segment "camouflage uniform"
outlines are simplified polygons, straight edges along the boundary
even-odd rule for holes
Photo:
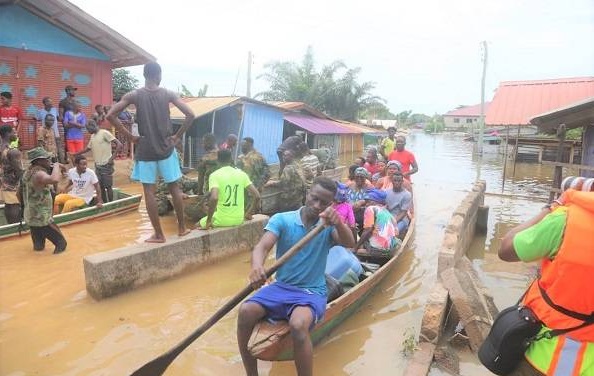
[[[198,189],[202,188],[202,192],[197,192],[197,194],[205,194],[209,192],[208,182],[210,174],[215,171],[219,168],[217,157],[218,150],[215,149],[211,151],[204,154],[198,163],[197,167],[198,177]],[[202,187],[199,186],[202,185]]]
[[[269,167],[262,154],[255,150],[252,150],[245,155],[238,156],[237,167],[243,170],[249,177],[253,185],[254,185],[259,191],[270,178],[270,172]]]
[[[279,212],[297,209],[302,206],[305,192],[305,183],[299,172],[299,168],[295,162],[289,163],[291,164],[286,165],[281,174],[279,187],[283,190],[280,195]]]
[[[165,215],[174,208],[173,207],[168,197],[169,193],[168,185],[164,183],[163,179],[159,178],[156,188],[156,197],[158,209],[158,214],[161,216]],[[177,181],[183,193],[190,194],[198,194],[198,183],[197,179],[190,178],[183,176]]]
[[[320,164],[320,168],[323,172],[323,170],[332,169],[336,168],[336,161],[332,152],[329,148],[321,148],[317,149],[311,149],[312,153],[318,158]]]

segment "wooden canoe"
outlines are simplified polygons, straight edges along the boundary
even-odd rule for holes
[[[398,262],[398,256],[407,248],[414,230],[415,222],[414,215],[400,247],[392,258],[371,275],[344,294],[327,305],[324,319],[315,326],[311,333],[312,341],[314,345],[318,343],[333,329],[358,310],[366,299],[379,284],[393,269]],[[264,320],[257,324],[252,333],[248,347],[253,356],[261,360],[276,361],[293,359],[293,349],[288,322],[283,321],[273,324]]]
[[[114,187],[114,201],[104,204],[102,208],[98,208],[95,206],[87,207],[67,213],[55,215],[53,221],[61,227],[76,223],[113,215],[128,211],[135,210],[139,207],[142,195],[138,194],[133,195],[125,193]],[[0,239],[4,239],[20,235],[19,234],[20,223],[6,224],[6,219],[4,215],[4,205],[0,205]],[[21,228],[21,234],[27,233],[30,229],[24,221]]]

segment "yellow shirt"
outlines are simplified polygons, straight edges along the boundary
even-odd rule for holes
[[[103,129],[99,129],[97,133],[91,135],[88,146],[91,150],[94,158],[95,165],[106,165],[109,161],[112,156],[112,149],[111,142],[116,138],[108,131]]]
[[[394,149],[395,143],[396,142],[388,137],[387,137],[383,139],[382,142],[381,147],[382,145],[384,153],[387,157]]]

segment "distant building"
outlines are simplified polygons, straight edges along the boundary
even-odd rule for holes
[[[468,106],[464,106],[448,112],[443,115],[445,130],[454,131],[465,131],[478,127],[481,111],[481,103],[476,105]],[[485,115],[489,106],[489,102],[485,102]]]
[[[570,78],[524,81],[511,81],[501,82],[488,109],[485,122],[487,126],[502,129],[509,127],[511,134],[516,134],[515,129],[519,129],[521,134],[536,133],[536,127],[530,123],[532,117],[567,106],[594,96],[594,77],[577,77]]]
[[[76,96],[86,114],[91,114],[95,104],[112,104],[112,68],[140,65],[156,59],[154,57],[121,35],[68,1],[62,0],[22,0],[20,1],[2,1],[0,5],[0,24],[2,28],[0,35],[0,91],[7,91],[13,93],[13,103],[21,107],[26,118],[22,120],[19,134],[23,148],[28,149],[36,145],[35,131],[36,122],[32,119],[42,105],[42,98],[48,96],[53,100],[54,106],[58,107],[59,102],[65,95],[64,89],[68,84],[78,88]]]

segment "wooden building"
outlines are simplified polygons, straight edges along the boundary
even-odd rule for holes
[[[154,57],[109,27],[66,0],[24,0],[18,1],[0,0],[0,24],[2,28],[0,35],[0,91],[7,91],[13,93],[13,103],[21,108],[25,119],[21,119],[20,137],[23,150],[36,146],[35,132],[37,123],[32,119],[42,106],[42,97],[49,96],[56,107],[65,94],[65,86],[71,85],[77,88],[76,96],[86,114],[91,114],[97,104],[111,105],[112,101],[112,69],[116,68],[143,64],[156,59]]]

